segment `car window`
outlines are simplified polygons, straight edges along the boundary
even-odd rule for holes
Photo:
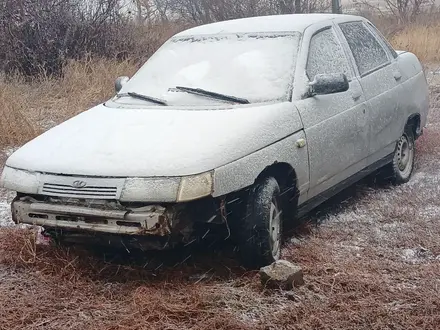
[[[340,27],[345,36],[357,64],[360,74],[363,75],[388,63],[389,61],[386,51],[362,22],[351,22],[349,23],[341,23]]]
[[[282,101],[289,100],[292,90],[293,80],[301,34],[297,32],[269,32],[267,33],[225,33],[210,35],[175,36],[166,42],[139,70],[124,86],[121,90],[121,94],[133,92],[164,100],[170,105],[179,105],[210,104],[217,101],[210,98],[173,90],[178,86],[201,89],[219,94],[224,94],[248,100],[252,103],[264,102],[278,100]],[[124,97],[121,101],[130,100]]]
[[[396,58],[399,56],[395,50],[388,41],[383,35],[373,24],[369,23],[368,22],[368,26],[369,26],[371,31],[376,37],[380,39],[395,59]]]
[[[317,74],[323,74],[342,73],[346,74],[348,79],[351,79],[351,73],[348,61],[343,49],[332,28],[328,28],[315,34],[310,41],[309,54],[306,71],[309,80],[313,80]]]

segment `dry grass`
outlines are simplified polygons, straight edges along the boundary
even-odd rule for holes
[[[139,66],[129,61],[119,62],[101,59],[97,60],[72,61],[67,65],[62,79],[51,79],[43,76],[36,78],[30,83],[25,81],[20,77],[13,77],[8,79],[0,77],[0,147],[7,147],[22,144],[48,128],[57,124],[111,97],[114,93],[114,80],[121,75],[132,75]]]
[[[164,267],[160,270],[155,266],[149,270],[144,266],[129,263],[119,264],[115,262],[111,263],[79,250],[74,251],[35,245],[35,231],[24,229],[1,229],[0,234],[0,289],[1,293],[0,329],[97,329],[237,329],[247,329],[244,323],[236,320],[229,312],[215,309],[213,297],[204,293],[205,286],[187,278],[191,275],[200,271],[185,264],[178,267]]]
[[[430,25],[428,26],[419,24],[421,25],[411,25],[404,28],[397,33],[391,40],[392,43],[395,48],[401,50],[406,50],[412,52],[418,56],[421,61],[425,62],[440,62],[440,55],[439,51],[440,47],[440,25]]]
[[[17,88],[13,85],[0,82],[0,146],[10,146],[20,144],[34,137],[37,132],[33,126],[29,121],[24,114],[25,106],[22,101],[22,96]]]

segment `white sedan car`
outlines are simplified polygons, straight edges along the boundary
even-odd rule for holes
[[[123,76],[116,81],[116,95],[110,100],[76,116],[27,143],[8,159],[1,177],[1,185],[17,192],[12,208],[14,222],[43,226],[46,234],[61,241],[87,239],[96,242],[161,249],[205,238],[210,226],[218,225],[230,229],[247,266],[260,266],[280,259],[283,223],[291,222],[339,191],[375,170],[384,167],[396,184],[410,180],[414,162],[414,142],[421,135],[426,124],[429,103],[427,82],[419,60],[409,52],[395,51],[368,20],[356,16],[321,14],[307,14],[248,18],[222,22],[192,28],[170,38],[131,79]]]

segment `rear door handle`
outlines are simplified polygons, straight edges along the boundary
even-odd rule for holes
[[[357,92],[353,92],[352,95],[353,100],[358,101],[362,95],[362,92],[360,91],[355,91]]]
[[[398,81],[402,78],[402,74],[398,71],[395,71],[393,74],[396,81]]]

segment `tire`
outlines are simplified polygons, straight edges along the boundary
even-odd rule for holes
[[[410,179],[412,175],[414,169],[415,149],[414,134],[409,126],[404,130],[404,133],[398,141],[396,147],[392,163],[389,166],[389,171],[391,180],[393,184],[397,185],[407,183]]]
[[[239,234],[240,238],[240,253],[244,266],[251,268],[264,266],[270,264],[279,259],[281,254],[282,235],[282,213],[280,207],[280,188],[275,178],[269,177],[257,183],[251,190],[247,205],[247,212],[242,225],[242,233]]]

